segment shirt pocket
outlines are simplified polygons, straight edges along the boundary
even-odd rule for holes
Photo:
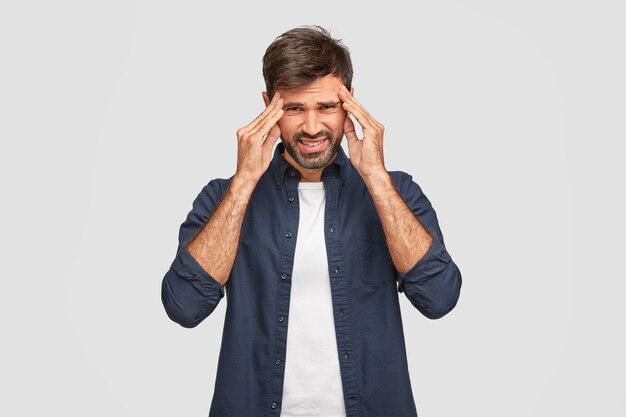
[[[356,235],[358,254],[362,280],[366,283],[373,284],[391,281],[395,281],[397,273],[390,256],[386,242],[384,232],[380,223],[368,223],[356,225]]]

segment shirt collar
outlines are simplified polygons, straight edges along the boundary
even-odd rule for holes
[[[281,141],[276,147],[271,163],[270,168],[273,172],[276,186],[279,187],[283,182],[286,175],[290,175],[289,170],[295,171],[297,175],[299,175],[297,170],[285,160],[283,154],[285,150],[283,143]],[[331,164],[324,168],[322,174],[322,178],[329,173],[333,173],[338,174],[344,184],[352,166],[352,164],[341,146],[339,146],[336,157]]]

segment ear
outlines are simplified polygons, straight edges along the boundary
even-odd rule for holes
[[[354,87],[351,87],[350,93],[352,94],[350,95],[354,95],[354,90],[355,92]]]
[[[271,100],[268,94],[264,91],[262,94],[263,100],[266,107],[268,106]]]

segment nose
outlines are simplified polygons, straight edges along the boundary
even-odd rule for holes
[[[314,135],[320,132],[321,128],[321,124],[320,124],[317,112],[309,110],[305,112],[305,117],[303,129],[303,132],[310,135]]]

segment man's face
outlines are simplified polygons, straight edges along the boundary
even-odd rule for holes
[[[347,114],[338,95],[339,90],[343,84],[340,78],[333,76],[327,76],[318,78],[310,84],[304,87],[278,91],[284,99],[284,114],[278,123],[281,130],[281,138],[287,153],[285,157],[290,163],[294,163],[305,169],[321,169],[328,165],[334,158],[340,145],[343,134],[343,125]],[[267,105],[269,98],[264,94]]]

